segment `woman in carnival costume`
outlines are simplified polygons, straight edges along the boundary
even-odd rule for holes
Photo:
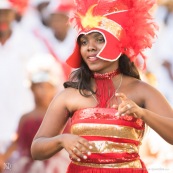
[[[161,93],[151,86],[140,80],[140,76],[135,65],[139,56],[143,57],[145,62],[145,57],[142,52],[147,48],[151,48],[157,27],[153,21],[150,11],[155,3],[155,0],[88,0],[86,1],[76,0],[76,10],[70,21],[78,27],[78,35],[74,51],[67,61],[70,66],[77,69],[73,72],[69,80],[63,84],[65,89],[52,100],[41,126],[36,135],[32,143],[31,152],[34,159],[42,160],[50,157],[64,148],[68,152],[71,162],[66,173],[147,173],[147,170],[139,155],[139,148],[147,125],[153,129],[169,143],[173,145],[173,135],[171,131],[173,130],[173,110]],[[71,134],[61,134],[69,118],[71,118]]]

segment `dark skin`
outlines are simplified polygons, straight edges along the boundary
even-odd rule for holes
[[[54,13],[50,15],[49,24],[50,27],[54,33],[54,36],[58,39],[56,40],[63,41],[66,37],[69,29],[68,18],[64,13]]]
[[[15,20],[15,12],[11,9],[0,9],[0,42],[1,44],[5,44],[5,43],[11,35],[12,33],[11,23]]]
[[[169,76],[172,81],[173,81],[173,77],[172,66],[171,62],[167,61],[168,60],[165,60],[162,65],[164,66],[167,71]]]
[[[41,20],[43,25],[48,26],[47,20],[45,20],[42,14],[44,9],[49,5],[49,2],[42,2],[36,7],[40,15]]]
[[[75,160],[80,161],[81,158],[86,158],[91,152],[90,148],[93,148],[92,143],[81,137],[76,135],[70,134],[61,134],[62,131],[70,115],[71,115],[77,110],[91,107],[95,107],[97,104],[96,100],[92,96],[86,97],[81,95],[78,89],[71,88],[67,88],[58,95],[55,98],[50,105],[42,124],[35,137],[32,144],[31,151],[33,158],[41,160],[46,159],[52,156],[59,151],[64,148],[68,152],[70,157]],[[144,120],[144,122],[152,128],[168,142],[173,145],[173,136],[172,132],[173,128],[173,110],[161,93],[151,86],[135,78],[123,75],[123,80],[120,88],[118,92],[115,96],[118,100],[118,104],[116,101],[112,106],[112,109],[117,109],[117,116],[123,116],[124,114],[128,114]],[[102,60],[96,57],[96,56],[104,45],[105,43],[104,37],[99,33],[92,32],[92,33],[82,36],[79,41],[80,47],[80,52],[84,61],[92,72],[104,73],[113,71],[114,69],[118,68],[119,60],[112,62]],[[117,88],[120,82],[120,74],[112,79],[114,84],[115,88]],[[91,85],[94,91],[96,87],[94,79],[91,79]]]

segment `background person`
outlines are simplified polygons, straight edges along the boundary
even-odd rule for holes
[[[13,135],[16,129],[20,116],[33,108],[34,104],[33,96],[30,90],[26,85],[26,80],[27,76],[26,70],[26,66],[31,56],[38,52],[45,52],[41,44],[31,35],[23,30],[15,21],[15,9],[13,5],[7,0],[1,0],[0,3],[0,79],[1,83],[0,88],[0,113],[1,111],[0,117],[1,121],[0,122],[0,129],[1,133],[0,138],[0,153],[3,153],[6,149],[6,148],[13,138]]]
[[[69,162],[69,159],[63,151],[51,159],[47,160],[43,162],[39,161],[34,161],[31,156],[30,151],[31,144],[34,136],[39,128],[48,107],[55,94],[61,91],[64,78],[62,69],[60,64],[58,64],[52,56],[48,54],[39,53],[39,54],[34,55],[28,64],[28,78],[30,85],[31,90],[34,96],[35,104],[34,109],[23,115],[20,120],[16,134],[16,139],[8,148],[4,154],[0,156],[2,161],[5,163],[10,163],[12,166],[12,170],[8,170],[16,173],[48,173],[50,172],[54,173],[58,172],[61,173],[65,172],[66,167]],[[7,170],[3,171],[7,173]],[[58,165],[62,162],[60,166]]]

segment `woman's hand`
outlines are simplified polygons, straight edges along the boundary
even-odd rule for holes
[[[62,137],[63,135],[62,139],[63,137],[63,142],[62,144],[65,149],[69,154],[69,157],[73,160],[80,161],[82,159],[87,159],[87,155],[90,155],[91,153],[90,151],[93,147],[91,143],[85,139],[79,136],[71,134],[63,134]]]
[[[122,116],[126,114],[131,115],[137,118],[142,118],[143,112],[143,108],[139,107],[135,102],[126,97],[126,95],[122,93],[116,93],[115,96],[119,98],[120,98],[121,102],[117,107],[118,112],[115,114],[118,116]]]

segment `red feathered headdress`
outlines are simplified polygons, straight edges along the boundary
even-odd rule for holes
[[[120,54],[125,54],[129,57],[131,61],[135,61],[139,53],[145,60],[145,57],[142,52],[147,48],[151,48],[157,27],[157,26],[154,22],[150,11],[154,4],[156,3],[155,0],[84,0],[76,0],[76,10],[73,17],[71,17],[71,21],[77,28],[79,32],[78,37],[82,34],[87,34],[93,32],[100,32],[104,37],[106,42],[104,48],[96,56],[102,59],[109,61],[114,61],[118,59],[122,55]],[[73,53],[67,60],[67,64],[74,68],[80,68],[81,58],[78,44],[76,41],[76,46]]]

